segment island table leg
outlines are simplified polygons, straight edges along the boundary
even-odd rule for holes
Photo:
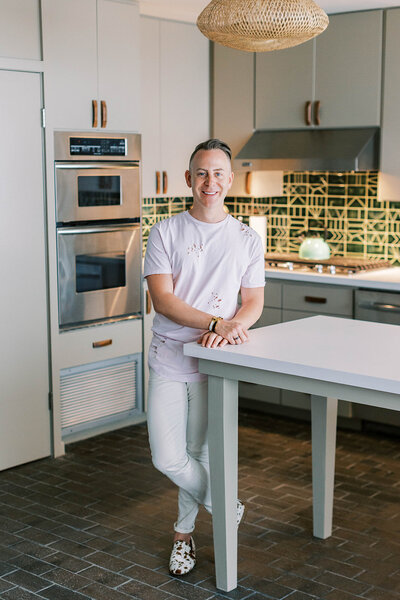
[[[335,459],[337,416],[337,399],[311,395],[312,428],[312,470],[313,492],[313,524],[314,536],[324,539],[330,536],[332,532]]]
[[[237,537],[236,514],[237,486],[238,451],[238,382],[214,376],[208,376],[208,406],[209,424],[208,428],[211,486],[214,546],[216,577],[216,587],[224,591],[231,591],[237,587]]]

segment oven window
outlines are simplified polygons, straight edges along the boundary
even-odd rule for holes
[[[78,293],[126,286],[126,257],[124,252],[106,252],[108,253],[76,255],[76,292]]]
[[[87,176],[78,176],[78,203],[79,207],[95,207],[102,206],[121,205],[121,177],[118,175],[97,175]]]

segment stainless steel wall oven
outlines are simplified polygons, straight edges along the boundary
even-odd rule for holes
[[[64,329],[91,323],[121,318],[140,312],[141,244],[140,213],[140,136],[136,134],[112,134],[55,132],[55,172],[58,273],[59,327]]]

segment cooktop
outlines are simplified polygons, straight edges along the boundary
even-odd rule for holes
[[[265,253],[265,264],[266,268],[273,268],[286,269],[290,271],[297,270],[307,270],[314,271],[318,273],[339,274],[352,274],[363,271],[367,271],[378,270],[390,267],[391,265],[389,261],[381,260],[368,259],[353,257],[333,256],[328,259],[307,259],[301,258],[296,254]]]

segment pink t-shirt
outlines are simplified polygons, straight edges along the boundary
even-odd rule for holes
[[[156,224],[151,229],[148,241],[144,266],[144,277],[154,274],[172,274],[174,294],[196,309],[227,319],[233,318],[237,311],[237,301],[240,288],[264,287],[265,283],[264,255],[261,239],[254,230],[229,215],[222,221],[217,223],[208,223],[197,220],[186,211]],[[156,312],[153,324],[153,337],[149,353],[149,365],[161,376],[171,380],[188,382],[205,380],[205,376],[198,372],[198,359],[183,355],[183,343],[198,340],[204,330],[182,326]]]

